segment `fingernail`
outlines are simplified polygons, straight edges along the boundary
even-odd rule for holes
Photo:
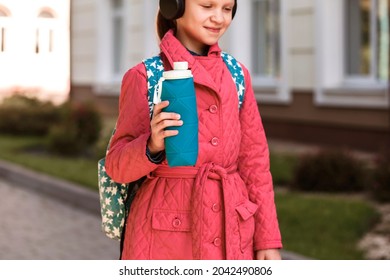
[[[180,114],[177,114],[177,119],[180,119],[181,118]]]

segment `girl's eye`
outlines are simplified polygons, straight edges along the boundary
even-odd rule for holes
[[[228,12],[232,11],[232,8],[228,7],[224,9],[226,10],[224,11],[228,11]]]
[[[202,7],[208,9],[206,8],[211,8],[211,5],[202,5]]]

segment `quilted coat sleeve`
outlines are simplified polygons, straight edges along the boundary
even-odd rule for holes
[[[146,149],[147,141],[150,135],[150,124],[149,109],[147,97],[147,84],[146,71],[142,63],[128,71],[123,77],[119,102],[119,114],[116,126],[116,131],[111,142],[109,152],[106,157],[106,171],[111,178],[116,182],[121,183],[126,183],[134,181],[146,175],[152,171],[158,166],[147,158],[146,153]]]
[[[276,209],[274,201],[274,195],[272,177],[270,171],[269,152],[265,132],[262,123],[251,82],[250,75],[247,69],[244,67],[245,83],[245,93],[243,106],[240,111],[240,117],[242,133],[242,140],[240,148],[239,162],[238,166],[240,174],[247,186],[250,200],[258,205],[259,207],[255,215],[255,225],[254,248],[256,250],[282,248],[281,236],[278,223]]]

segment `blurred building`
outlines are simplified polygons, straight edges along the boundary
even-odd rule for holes
[[[68,99],[70,87],[70,57],[69,52],[70,29],[69,24],[70,0],[0,0],[0,99],[15,93],[23,93],[35,96],[45,100],[51,100],[59,104]]]
[[[221,42],[222,48],[231,53],[250,69],[254,88],[268,137],[305,142],[351,147],[373,150],[390,144],[390,104],[388,87],[389,69],[389,0],[238,0],[238,11],[230,29]],[[155,30],[155,20],[158,0],[72,0],[72,82],[71,97],[75,100],[94,99],[104,113],[116,115],[121,79],[126,70],[145,58],[158,53],[158,42]]]

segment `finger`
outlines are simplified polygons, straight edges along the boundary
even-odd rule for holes
[[[161,113],[154,116],[153,117],[151,121],[151,128],[164,129],[167,127],[172,126],[180,126],[184,123],[182,122],[184,121],[180,120],[180,115],[175,113],[169,113],[161,112]]]
[[[163,149],[164,147],[164,138],[174,136],[179,134],[179,131],[177,130],[171,130],[157,129],[155,133],[151,135],[151,136],[150,140],[152,145],[159,147],[160,145]],[[159,143],[161,144],[158,144]]]
[[[150,122],[152,127],[154,127],[159,121],[157,117],[159,116],[163,108],[167,107],[169,105],[169,101],[165,101],[158,103],[153,106],[153,111],[152,118]]]
[[[163,101],[155,105],[154,104],[153,113],[155,115],[159,114],[162,110],[162,109],[167,107],[169,105],[169,101],[168,100],[164,100],[166,101]]]
[[[175,113],[171,112],[161,112],[157,115],[156,116],[156,121],[159,122],[166,120],[180,120],[181,117],[180,114]]]
[[[183,121],[181,120],[175,121],[177,120],[165,120],[161,122],[161,128],[164,129],[165,129],[172,126],[181,126],[183,125]]]
[[[163,130],[169,127],[176,126],[181,126],[183,125],[183,121],[181,120],[164,120],[158,123],[156,128],[160,130]]]
[[[163,138],[171,137],[179,134],[179,131],[177,130],[163,130],[162,133],[161,132]]]

